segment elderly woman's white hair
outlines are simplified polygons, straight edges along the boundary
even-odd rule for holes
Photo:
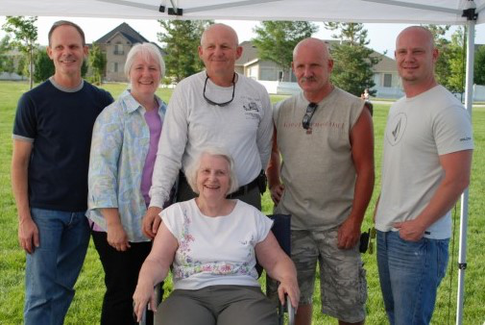
[[[200,168],[201,164],[201,160],[204,155],[214,156],[218,156],[224,158],[228,162],[229,176],[229,186],[228,193],[225,195],[235,192],[239,186],[238,182],[237,177],[234,170],[234,161],[230,154],[224,148],[218,147],[207,147],[202,150],[198,155],[192,164],[186,169],[185,174],[188,183],[191,188],[196,194],[200,194],[200,193],[197,187],[197,174]]]
[[[159,49],[153,43],[139,43],[133,46],[130,50],[127,56],[124,68],[124,72],[129,81],[130,71],[137,56],[139,55],[147,61],[150,59],[152,59],[158,64],[160,71],[161,78],[163,78],[165,74],[165,64]]]

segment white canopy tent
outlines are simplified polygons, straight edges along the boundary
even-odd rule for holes
[[[403,23],[464,24],[467,20],[461,16],[464,8],[471,5],[474,1],[460,0],[433,0],[429,1],[413,0],[311,0],[153,0],[41,0],[1,0],[0,15],[68,16],[143,19],[178,19],[257,20],[298,20],[321,21]],[[477,12],[481,11],[485,5],[485,0],[476,0]],[[485,16],[479,15],[477,23],[485,23]]]
[[[455,25],[467,25],[467,54],[465,100],[465,106],[471,115],[472,101],[475,25],[485,23],[485,0],[433,0],[424,2],[419,0],[222,0],[53,0],[2,0],[0,4],[0,16],[47,16],[92,17],[139,19],[204,19],[227,20],[295,20],[376,23],[440,24]],[[462,196],[461,205],[460,242],[458,261],[458,290],[456,323],[461,324],[463,315],[464,273],[466,266],[466,237],[468,213],[468,189]]]

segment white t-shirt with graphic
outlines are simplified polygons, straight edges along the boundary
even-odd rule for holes
[[[248,184],[258,176],[261,170],[267,166],[271,151],[271,140],[273,132],[272,111],[269,96],[265,88],[259,83],[238,73],[234,87],[219,87],[208,78],[205,70],[181,81],[175,89],[170,100],[165,118],[154,170],[152,186],[150,190],[151,201],[150,206],[162,207],[170,196],[170,192],[180,170],[184,170],[194,162],[200,152],[206,147],[223,147],[231,154],[235,163],[234,169],[240,186]],[[230,103],[224,106],[211,105],[207,102],[203,95],[214,101],[222,103],[231,100],[234,90],[234,98]]]
[[[232,212],[228,215],[217,217],[209,217],[202,214],[194,199],[188,201],[177,203],[162,211],[161,216],[163,222],[177,240],[179,246],[176,252],[173,264],[173,273],[174,289],[196,290],[209,286],[222,285],[260,286],[256,269],[255,246],[266,238],[271,228],[273,222],[254,207],[238,200]]]
[[[440,163],[440,156],[459,151],[473,149],[472,127],[469,115],[460,102],[448,91],[443,86],[439,85],[417,96],[410,98],[405,97],[393,104],[390,110],[385,132],[382,171],[382,189],[376,216],[376,229],[383,231],[397,231],[393,227],[393,223],[415,219],[429,203],[444,177],[444,171]],[[425,237],[435,239],[445,239],[451,236],[451,217],[449,212],[428,228]]]

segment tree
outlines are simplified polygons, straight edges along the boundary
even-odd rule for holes
[[[90,51],[89,60],[89,64],[91,67],[93,75],[93,83],[97,84],[101,84],[107,61],[105,54],[97,44],[94,42]]]
[[[3,61],[2,71],[7,73],[11,73],[15,72],[15,65],[14,58],[12,57],[7,57],[5,61]]]
[[[86,75],[88,71],[88,63],[87,65],[86,60],[83,60],[83,62],[81,68],[81,76],[83,79]]]
[[[34,52],[36,48],[36,41],[38,36],[37,27],[34,25],[37,20],[37,17],[7,16],[6,22],[4,23],[3,28],[7,33],[13,33],[14,37],[15,37],[12,43],[12,45],[18,48],[24,55],[28,64],[29,68],[29,73],[30,88],[34,87],[33,86],[33,70]]]
[[[450,74],[448,78],[448,81],[445,85],[450,91],[460,93],[464,93],[466,61],[465,52],[466,44],[466,40],[464,36],[466,33],[466,27],[460,25],[456,30],[451,36],[450,51],[450,58],[448,62],[450,67]]]
[[[340,39],[340,43],[331,45],[331,54],[334,61],[334,65],[331,79],[332,83],[348,92],[358,96],[367,88],[371,95],[375,95],[375,90],[370,89],[375,85],[373,78],[374,73],[372,67],[381,60],[373,54],[375,52],[365,46],[370,42],[367,39],[367,33],[362,24],[352,23],[326,23],[324,27],[338,33],[331,36]]]
[[[434,41],[435,47],[439,52],[439,56],[437,61],[435,65],[435,75],[436,81],[444,86],[444,87],[449,88],[448,82],[449,82],[451,73],[450,64],[450,60],[453,56],[453,49],[451,45],[449,40],[445,36],[446,32],[448,32],[451,26],[445,25],[447,26],[436,25],[427,25],[426,28],[432,33]]]
[[[166,65],[166,69],[165,76],[171,79],[177,83],[183,79],[193,74],[201,71],[204,67],[198,55],[198,48],[202,34],[205,29],[213,21],[203,20],[198,21],[194,20],[158,20],[165,32],[166,33],[158,33],[158,40],[163,43],[163,48],[166,55],[164,58]]]
[[[13,62],[13,58],[12,58],[8,56],[8,52],[10,51],[10,37],[11,36],[7,35],[0,40],[0,72],[5,72],[12,73],[14,69],[11,67],[10,62],[14,63]]]
[[[255,27],[254,31],[257,36],[251,40],[258,50],[260,59],[272,61],[282,68],[284,73],[290,69],[293,58],[293,49],[300,41],[311,36],[318,31],[318,27],[314,23],[303,21],[264,21],[259,24],[261,25]]]
[[[485,85],[485,45],[480,45],[476,50],[475,54],[474,75],[474,83],[480,85]]]
[[[34,75],[33,75],[35,83],[36,82],[42,82],[46,80],[50,77],[54,75],[55,71],[54,63],[53,62],[49,57],[46,51],[39,51],[36,56],[35,63]]]
[[[26,61],[26,58],[23,56],[21,56],[17,62],[16,66],[14,66],[15,70],[14,72],[18,74],[19,76],[24,77],[28,72]]]
[[[348,23],[330,22],[328,23],[324,23],[325,28],[332,31],[337,32],[337,33],[332,35],[332,37],[348,43],[353,46],[360,45],[364,46],[369,44],[369,41],[367,39],[367,31],[362,24],[356,23]]]

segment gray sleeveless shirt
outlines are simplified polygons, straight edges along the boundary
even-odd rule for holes
[[[292,230],[324,230],[336,227],[344,221],[351,212],[356,175],[351,153],[350,132],[362,112],[364,101],[338,88],[336,88],[320,102],[311,120],[311,134],[302,128],[302,119],[309,103],[301,93],[277,104],[274,109],[273,116],[277,132],[277,143],[283,159],[281,170],[281,177],[285,187],[285,191],[280,203],[275,209],[275,213],[286,213],[292,215]]]

